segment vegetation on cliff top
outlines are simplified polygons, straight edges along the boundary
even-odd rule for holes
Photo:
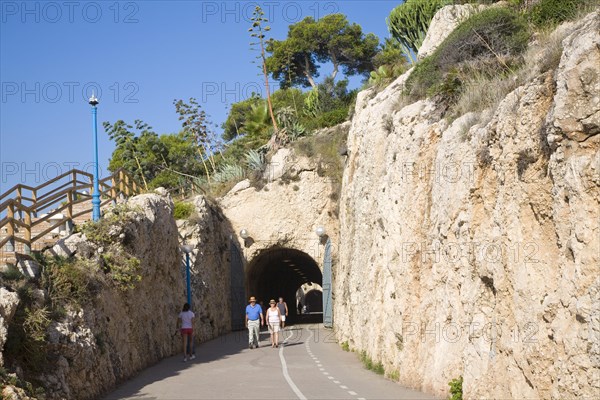
[[[266,84],[273,78],[282,87],[264,98],[255,93],[246,99],[231,105],[221,136],[215,133],[215,127],[194,98],[173,101],[182,124],[178,134],[159,135],[139,119],[132,126],[123,121],[105,124],[108,134],[117,145],[110,162],[110,170],[123,167],[130,171],[149,189],[161,186],[186,193],[201,191],[215,195],[223,194],[239,180],[257,173],[247,162],[253,151],[260,153],[264,159],[268,151],[309,136],[319,129],[336,125],[351,117],[357,91],[349,89],[347,77],[351,75],[364,76],[365,84],[382,88],[406,71],[410,62],[416,67],[406,83],[406,98],[403,103],[431,96],[446,105],[446,117],[452,119],[467,112],[494,108],[498,101],[522,82],[523,70],[529,68],[528,57],[523,56],[531,37],[535,35],[537,44],[547,36],[546,32],[560,22],[575,18],[582,12],[593,9],[593,2],[582,0],[540,0],[536,2],[513,0],[500,5],[497,1],[408,0],[392,10],[386,21],[391,37],[380,44],[378,37],[363,32],[361,27],[340,14],[330,14],[316,21],[310,17],[289,26],[287,37],[282,39],[267,38],[268,26],[264,15],[252,23],[249,31],[253,41],[261,44],[260,65]],[[416,56],[435,13],[444,5],[476,3],[489,5],[487,9],[468,18],[428,57],[418,62]],[[557,61],[556,40],[548,40],[546,55],[548,69],[554,68]],[[334,67],[330,74],[318,83],[320,68],[328,63]],[[490,92],[489,86],[499,89]]]

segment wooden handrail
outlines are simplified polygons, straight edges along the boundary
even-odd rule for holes
[[[78,204],[87,202],[93,196],[80,192],[85,189],[93,191],[93,175],[84,171],[73,169],[35,187],[19,184],[0,195],[0,215],[6,213],[5,217],[0,220],[0,229],[4,229],[7,233],[0,232],[0,248],[10,243],[18,242],[24,244],[27,249],[31,249],[34,242],[43,238],[46,234],[67,222],[73,223],[75,218],[92,212],[92,207],[90,203],[86,209],[76,211],[72,208]],[[128,196],[140,193],[139,187],[131,175],[122,169],[118,169],[111,175],[99,180],[99,193],[102,198],[101,206],[117,200],[121,195]],[[32,228],[45,222],[50,225],[41,232],[36,232],[35,236],[32,235]],[[38,212],[56,205],[61,204],[40,218],[35,217]],[[50,189],[49,186],[65,178],[69,180]],[[57,215],[63,216],[58,220],[51,219]],[[24,191],[30,191],[32,195],[27,195]],[[66,210],[66,216],[61,215]],[[42,192],[43,188],[48,190]]]

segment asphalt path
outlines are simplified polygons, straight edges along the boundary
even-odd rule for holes
[[[182,355],[171,357],[145,370],[106,396],[105,400],[124,399],[147,400],[238,399],[384,399],[435,399],[425,394],[405,388],[396,383],[365,369],[355,353],[343,351],[334,339],[331,330],[325,329],[322,324],[287,326],[278,349],[270,347],[268,331],[261,332],[260,348],[249,350],[246,331],[232,333],[196,346],[196,359],[184,363]]]

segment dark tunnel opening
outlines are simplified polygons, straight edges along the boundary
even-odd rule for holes
[[[297,292],[303,285],[312,284],[322,285],[322,273],[316,261],[306,253],[295,249],[285,248],[272,248],[264,251],[253,259],[248,266],[247,273],[247,285],[248,295],[256,297],[258,302],[262,303],[263,309],[268,308],[269,300],[282,297],[288,306],[288,322],[293,323],[299,321],[297,296]],[[318,312],[322,310],[322,301],[317,305],[317,298],[323,299],[315,293],[310,298],[311,306],[316,307],[312,311]],[[322,314],[314,317],[320,318],[318,322],[322,322]],[[317,290],[312,290],[306,293],[321,292]]]

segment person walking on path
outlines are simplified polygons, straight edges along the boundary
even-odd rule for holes
[[[191,349],[188,353],[188,347],[192,349],[191,343],[193,336],[193,326],[195,314],[190,310],[190,306],[187,302],[183,306],[182,312],[179,313],[178,318],[177,324],[180,328],[183,344],[184,362],[188,361],[188,354],[190,358],[190,359],[194,359],[196,355],[193,355]]]
[[[264,321],[263,312],[261,306],[256,304],[256,300],[254,296],[251,296],[249,300],[250,304],[246,306],[246,315],[245,319],[246,323],[249,333],[249,348],[251,349],[259,347],[260,335],[260,325],[264,325]],[[256,337],[256,343],[254,342]]]
[[[285,324],[286,318],[288,315],[288,310],[287,303],[283,301],[283,297],[279,297],[278,301],[277,306],[279,309],[281,317],[281,328],[285,330]]]
[[[281,319],[282,315],[278,306],[274,299],[270,299],[270,307],[267,311],[267,323],[269,330],[272,347],[277,348],[278,346],[278,334],[280,327]]]

